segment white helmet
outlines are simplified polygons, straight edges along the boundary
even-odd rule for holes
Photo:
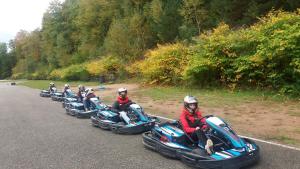
[[[69,88],[70,87],[69,84],[65,84],[64,86]]]
[[[184,105],[185,109],[186,109],[191,113],[195,113],[195,111],[196,111],[198,107],[198,103],[197,99],[193,96],[185,96],[184,101]]]
[[[78,85],[78,89],[81,89],[82,87],[82,85]]]
[[[118,91],[119,96],[123,98],[125,98],[127,95],[127,89],[125,88],[119,88]]]
[[[94,91],[92,88],[90,88],[86,89],[86,91],[87,95],[95,92]]]
[[[52,82],[50,82],[50,86],[54,86],[54,83]]]

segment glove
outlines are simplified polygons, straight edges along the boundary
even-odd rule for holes
[[[207,125],[205,125],[207,124],[203,125],[201,129],[206,132],[207,130],[208,132],[208,128],[209,129]]]

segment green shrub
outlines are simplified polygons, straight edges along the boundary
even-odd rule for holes
[[[93,61],[85,64],[87,68],[87,70],[93,77],[97,77],[101,76],[106,78],[106,79],[113,76],[115,78],[126,75],[126,71],[124,67],[125,67],[123,63],[117,58],[112,56],[107,56],[103,58],[102,59]],[[115,79],[111,79],[109,80],[113,80]]]
[[[259,22],[252,27],[238,30],[231,30],[227,25],[223,24],[219,25],[212,33],[202,34],[198,39],[196,45],[192,47],[191,58],[184,74],[185,80],[200,84],[211,84],[205,82],[205,78],[209,82],[217,82],[234,89],[239,86],[252,86],[266,88],[271,88],[287,94],[295,93],[299,93],[300,65],[300,17],[299,12],[294,13],[280,12],[272,12],[265,17]]]
[[[182,82],[182,73],[185,68],[187,64],[189,51],[187,47],[179,43],[175,44],[160,46],[156,49],[150,50],[146,53],[146,59],[137,63],[135,67],[137,72],[140,72],[147,82],[151,84],[177,84]]]
[[[89,72],[85,69],[87,68],[82,65],[72,65],[65,69],[64,73],[62,77],[63,80],[72,81],[78,80],[83,81],[85,81],[89,80],[90,76]]]

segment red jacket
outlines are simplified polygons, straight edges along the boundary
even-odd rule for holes
[[[196,118],[198,118],[198,119],[202,118],[202,114],[199,110],[194,113],[196,114],[192,114],[190,113],[184,108],[180,117],[180,121],[182,125],[184,131],[188,134],[189,134],[193,133],[196,129],[196,127],[191,127],[189,124],[188,120],[192,123],[194,123]],[[204,117],[201,121],[203,125],[204,124],[202,127],[202,129],[205,129],[207,127],[206,124],[205,118]]]

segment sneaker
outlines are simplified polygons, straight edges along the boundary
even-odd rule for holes
[[[213,152],[212,150],[213,148],[213,143],[211,139],[208,139],[206,145],[205,144],[205,149],[210,156]]]

